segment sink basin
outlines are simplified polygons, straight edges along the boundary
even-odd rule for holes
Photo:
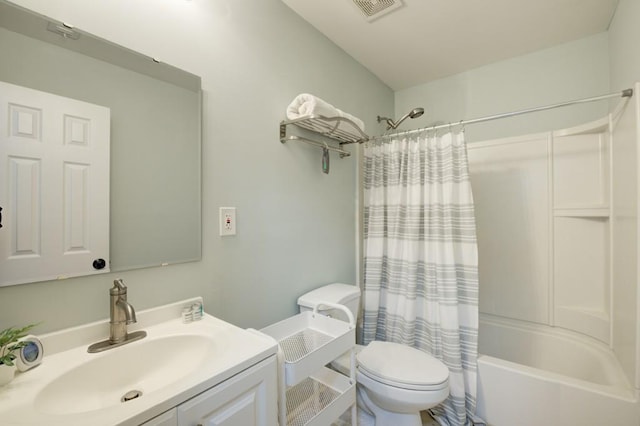
[[[60,375],[44,386],[36,396],[34,405],[37,410],[46,414],[68,414],[89,412],[123,404],[133,404],[160,389],[166,388],[198,369],[209,359],[223,351],[223,346],[216,343],[213,338],[200,334],[184,334],[182,335],[171,335],[145,339],[97,354],[91,354],[87,361]]]

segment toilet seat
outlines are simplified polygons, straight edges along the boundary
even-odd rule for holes
[[[357,354],[358,366],[360,373],[378,382],[391,386],[404,389],[422,391],[434,391],[442,389],[448,386],[449,370],[443,363],[430,355],[415,348],[400,344],[389,342],[373,341]]]

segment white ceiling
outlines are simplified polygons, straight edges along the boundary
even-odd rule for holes
[[[619,0],[403,0],[404,6],[368,23],[361,11],[353,4],[353,0],[282,0],[293,10],[367,68],[394,90],[400,90],[494,62],[575,40],[607,30]]]

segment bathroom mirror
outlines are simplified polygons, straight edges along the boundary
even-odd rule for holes
[[[110,272],[199,260],[201,256],[201,82],[199,77],[80,30],[12,4],[5,0],[0,0],[0,81],[106,107],[111,111],[110,128],[109,257]],[[47,206],[42,204],[41,210],[46,217]],[[7,173],[2,166],[2,184]],[[21,282],[39,281],[26,279]]]

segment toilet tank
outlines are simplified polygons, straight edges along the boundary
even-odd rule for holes
[[[351,312],[356,320],[357,319],[360,299],[360,290],[358,286],[339,283],[333,283],[313,290],[303,295],[298,298],[298,305],[301,312],[312,310],[318,303],[325,302],[345,305]],[[318,311],[325,315],[348,322],[346,314],[341,310],[329,308],[324,308],[320,307]]]

